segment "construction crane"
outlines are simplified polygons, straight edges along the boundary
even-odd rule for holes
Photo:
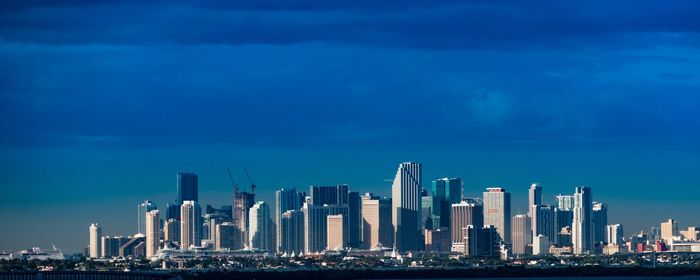
[[[251,179],[251,177],[250,177],[248,172],[245,168],[244,171],[251,186],[251,193],[254,194],[255,194],[256,185],[255,184]]]
[[[237,195],[238,193],[238,186],[235,182],[231,172],[229,168],[227,168],[228,175],[230,179],[232,185],[234,189],[234,195]]]

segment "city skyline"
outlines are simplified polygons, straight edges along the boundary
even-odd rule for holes
[[[221,1],[98,1],[0,1],[0,174],[0,228],[0,247],[0,251],[55,246],[76,253],[86,245],[88,224],[99,223],[102,236],[127,236],[146,229],[146,219],[136,224],[137,209],[149,212],[148,200],[158,207],[160,219],[177,217],[180,200],[195,200],[203,213],[207,206],[232,205],[234,184],[242,191],[252,192],[248,176],[257,187],[255,196],[242,194],[243,210],[234,212],[234,222],[248,224],[248,208],[258,201],[266,201],[273,221],[282,220],[275,206],[274,192],[282,187],[307,192],[309,187],[346,185],[358,194],[348,198],[354,206],[365,192],[389,198],[397,164],[410,161],[422,163],[423,188],[430,190],[434,178],[459,178],[466,196],[479,198],[487,187],[500,186],[512,193],[511,216],[532,211],[528,190],[534,182],[542,185],[542,211],[551,211],[557,194],[572,195],[576,186],[592,187],[593,201],[606,204],[607,224],[623,224],[625,237],[672,218],[680,228],[700,224],[700,211],[695,211],[700,193],[700,88],[699,5],[692,0],[666,1],[565,2],[473,1],[326,1],[304,0],[275,4],[264,1]],[[177,198],[177,173],[197,173],[198,193],[190,192],[192,178],[184,175]],[[300,212],[287,215],[290,236],[297,229]],[[224,247],[239,241],[249,245],[247,232],[237,240],[221,240]],[[348,243],[357,241],[358,228],[349,228]],[[490,228],[473,231],[491,238]],[[432,236],[438,244],[443,233],[436,230]],[[601,239],[602,229],[598,225],[594,238]],[[218,229],[230,233],[230,224]],[[181,225],[168,223],[171,230]]]

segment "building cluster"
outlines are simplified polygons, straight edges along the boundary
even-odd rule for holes
[[[594,201],[591,187],[576,187],[572,195],[557,195],[555,204],[544,204],[542,186],[535,183],[529,187],[528,213],[511,213],[511,194],[503,187],[487,187],[481,197],[464,197],[461,178],[440,178],[433,180],[427,189],[423,184],[421,163],[406,162],[399,165],[391,187],[391,197],[383,197],[370,193],[361,194],[350,190],[349,185],[310,186],[308,192],[291,188],[283,188],[276,191],[274,205],[255,200],[254,183],[251,192],[235,192],[232,206],[217,208],[207,205],[203,210],[198,199],[198,175],[191,173],[177,173],[177,196],[175,202],[167,204],[163,215],[153,202],[147,200],[138,205],[137,234],[127,237],[103,235],[101,226],[95,222],[89,226],[89,244],[85,254],[92,258],[128,257],[159,258],[166,254],[185,254],[195,252],[206,254],[251,252],[291,256],[346,253],[375,255],[424,252],[436,254],[510,258],[530,255],[599,254],[671,250],[680,251],[700,251],[697,227],[679,231],[674,219],[663,223],[660,228],[624,239],[622,225],[608,223],[607,204]]]

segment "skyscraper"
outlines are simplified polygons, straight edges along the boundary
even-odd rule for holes
[[[529,211],[531,210],[533,205],[541,205],[542,203],[542,188],[538,183],[534,183],[530,186],[529,191],[529,201],[528,208],[529,206]]]
[[[512,217],[512,232],[511,236],[512,240],[512,252],[517,255],[523,255],[528,254],[528,245],[531,244],[532,238],[531,236],[532,232],[530,224],[531,220],[526,214],[519,214]]]
[[[146,213],[157,209],[157,206],[152,202],[148,200],[144,201],[138,205],[138,218],[137,223],[138,221],[137,233],[145,233],[146,225]]]
[[[300,253],[304,251],[304,213],[300,210],[288,210],[282,214],[280,227],[278,226],[281,230],[280,247],[280,252],[290,253]]]
[[[217,224],[215,228],[216,235],[215,233],[216,238],[214,241],[215,246],[215,250],[236,250],[242,248],[240,235],[241,234],[240,230],[237,225],[231,222],[222,222],[224,223]]]
[[[331,205],[348,205],[348,185],[344,184],[340,185],[330,186],[310,186],[310,193],[312,204],[317,205],[322,205],[326,204]]]
[[[608,221],[607,209],[607,205],[603,203],[597,202],[593,202],[592,211],[592,219],[593,241],[596,244],[600,244],[606,242],[606,229]]]
[[[455,178],[440,178],[432,181],[432,186],[431,193],[433,197],[432,216],[434,220],[433,224],[434,228],[446,227],[449,228],[451,219],[450,215],[452,211],[451,206],[453,204],[460,203],[462,199],[462,182],[461,178],[457,177]],[[434,223],[436,219],[439,223]]]
[[[592,219],[592,196],[590,187],[576,187],[574,197],[572,239],[574,250],[573,254],[586,254],[592,251],[593,238]]]
[[[89,228],[89,258],[99,258],[102,254],[101,246],[102,232],[100,225],[97,223],[92,223]]]
[[[241,232],[241,244],[249,244],[248,238],[249,222],[249,214],[250,208],[254,205],[255,201],[255,194],[247,192],[240,192],[234,195],[233,218],[233,223],[237,225]]]
[[[399,165],[392,186],[392,223],[395,231],[394,246],[396,250],[401,252],[417,250],[421,249],[423,241],[420,234],[421,210],[422,164],[410,162],[406,162]]]
[[[160,225],[159,210],[152,210],[146,213],[146,257],[149,258],[154,257],[160,246]]]
[[[665,244],[670,244],[673,237],[678,235],[678,226],[677,222],[673,219],[669,219],[665,222],[662,222],[660,226],[660,230],[661,240],[663,240]]]
[[[172,219],[168,219],[168,220],[164,222],[163,231],[163,241],[166,242],[171,242],[180,241],[180,229],[181,225],[179,220]]]
[[[361,227],[362,221],[362,200],[360,194],[357,192],[348,192],[348,214],[346,223],[347,225],[347,236],[346,245],[350,247],[358,248],[361,246],[362,238],[362,231]]]
[[[287,189],[283,188],[276,191],[275,194],[275,216],[276,232],[275,236],[276,242],[276,252],[283,252],[282,249],[283,242],[282,237],[282,214],[290,210],[300,210],[302,201],[300,199],[299,194],[296,190],[296,188],[289,188]]]
[[[547,237],[548,242],[554,242],[556,239],[558,231],[555,230],[555,222],[556,224],[554,207],[547,205],[532,205],[530,208],[531,221],[532,235],[530,235],[534,238],[540,235]]]
[[[393,236],[394,232],[392,222],[392,204],[390,198],[381,198],[368,193],[362,197],[362,220],[363,242],[364,248],[369,249],[379,247],[388,247],[393,245]]]
[[[557,202],[557,208],[561,210],[565,210],[568,211],[573,210],[574,204],[574,196],[570,195],[563,195],[561,194],[556,196]]]
[[[345,248],[346,244],[346,230],[344,230],[344,218],[342,214],[335,215],[327,215],[327,250],[341,250]]]
[[[181,209],[180,238],[180,244],[182,249],[187,249],[191,246],[200,246],[201,236],[201,209],[197,201],[187,200],[182,202]]]
[[[621,224],[610,224],[612,225],[607,225],[606,230],[606,243],[615,245],[619,245],[623,244],[623,228]]]
[[[322,252],[327,246],[327,216],[341,214],[347,217],[348,213],[348,205],[314,205],[305,203],[302,208],[304,215],[304,251],[308,253]]]
[[[198,202],[198,176],[193,173],[187,173],[181,172],[177,174],[177,203],[181,204],[185,201],[193,201]]]
[[[263,201],[259,201],[251,207],[249,215],[249,236],[250,248],[265,250],[273,250],[271,236],[271,223],[270,212],[268,204]]]
[[[511,222],[511,202],[510,193],[506,191],[506,189],[498,187],[487,188],[487,191],[483,193],[484,219],[484,225],[494,225],[500,237],[505,243],[510,244]]]
[[[467,246],[470,244],[464,244],[464,229],[470,225],[476,228],[482,228],[484,224],[483,218],[484,218],[483,206],[474,200],[465,200],[451,205],[452,213],[450,214],[451,220],[451,235],[452,251],[461,252],[468,250]]]

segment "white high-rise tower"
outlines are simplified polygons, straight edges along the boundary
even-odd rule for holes
[[[146,241],[146,257],[149,258],[155,256],[160,246],[160,227],[159,210],[152,210],[145,214],[146,219],[145,223]]]
[[[186,200],[181,204],[180,243],[182,249],[186,249],[192,246],[200,246],[201,234],[201,210],[198,203],[192,200]]]
[[[271,225],[270,210],[268,204],[263,201],[259,201],[252,206],[249,213],[249,243],[250,248],[266,250],[273,250],[271,238]]]
[[[574,197],[572,236],[572,241],[574,249],[574,254],[586,254],[592,251],[593,238],[592,217],[592,202],[591,187],[576,187]]]
[[[99,258],[101,255],[101,245],[102,233],[100,225],[97,223],[92,223],[89,228],[89,258]]]
[[[405,162],[398,167],[392,186],[392,223],[394,227],[394,248],[398,251],[402,252],[406,251],[417,250],[421,248],[420,244],[421,214],[422,209],[421,200],[422,178],[422,167],[421,163]]]

